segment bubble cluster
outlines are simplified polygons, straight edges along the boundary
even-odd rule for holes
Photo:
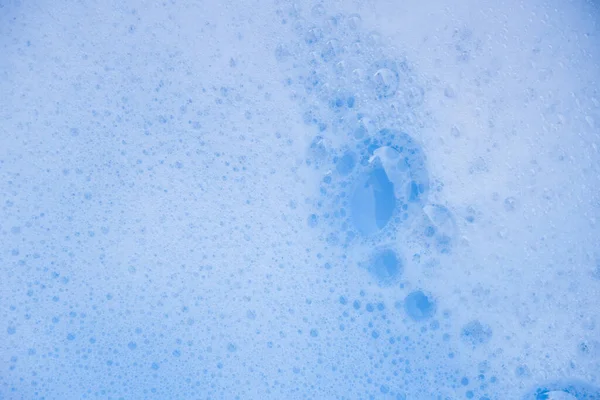
[[[410,398],[427,386],[427,378],[416,379],[414,373],[444,377],[436,381],[437,388],[452,380],[461,387],[464,398],[489,398],[491,386],[497,385],[497,379],[480,374],[470,378],[458,375],[454,346],[487,344],[491,337],[491,328],[475,320],[462,328],[457,336],[447,313],[437,311],[443,301],[425,288],[405,290],[416,283],[409,280],[420,263],[436,264],[435,258],[451,256],[458,247],[459,227],[451,209],[439,203],[440,183],[434,184],[420,131],[421,126],[415,123],[415,116],[421,112],[427,94],[409,61],[400,55],[395,60],[381,45],[377,34],[360,30],[360,17],[338,14],[331,17],[319,12],[319,17],[312,16],[310,25],[302,18],[293,19],[300,41],[278,45],[276,54],[287,75],[285,82],[293,91],[310,138],[305,165],[318,176],[318,195],[306,201],[314,206],[307,217],[308,226],[318,230],[326,247],[341,247],[350,272],[358,265],[363,266],[370,282],[381,291],[379,295],[395,297],[395,307],[389,308],[375,296],[370,298],[363,289],[358,296],[343,294],[335,300],[344,310],[339,319],[338,330],[348,336],[358,320],[363,321],[362,334],[374,341],[384,340],[390,346],[385,352],[373,357],[382,357],[382,362],[374,364],[383,372],[386,359],[396,346],[405,358],[393,357],[390,366],[392,370],[402,365],[402,374],[394,373],[394,379],[402,377],[404,383],[402,391],[387,383],[378,386],[379,394]],[[337,269],[340,263],[328,262],[329,268]],[[416,398],[430,398],[421,392]],[[316,338],[316,331],[313,327],[309,333]],[[288,57],[280,57],[284,48]]]

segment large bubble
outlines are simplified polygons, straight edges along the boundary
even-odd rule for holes
[[[396,207],[396,198],[394,192],[394,186],[388,177],[385,170],[381,166],[377,166],[362,175],[351,199],[351,215],[352,221],[356,229],[361,233],[365,235],[370,235],[379,231],[385,227],[391,219]]]

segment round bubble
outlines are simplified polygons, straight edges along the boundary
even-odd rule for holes
[[[394,250],[390,249],[382,249],[375,253],[371,261],[368,269],[371,274],[377,281],[380,286],[388,286],[397,281],[403,270],[403,266],[402,262]]]
[[[433,316],[436,309],[435,302],[423,292],[419,290],[412,292],[405,298],[404,302],[404,306],[405,310],[409,317],[415,321],[422,321],[427,319]]]

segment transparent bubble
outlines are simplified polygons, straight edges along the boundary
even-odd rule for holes
[[[355,227],[362,235],[371,235],[379,231],[385,227],[391,219],[396,207],[396,199],[394,193],[394,187],[383,168],[377,166],[365,173],[360,177],[356,186],[350,203],[352,220]]]

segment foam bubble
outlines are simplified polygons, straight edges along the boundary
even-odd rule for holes
[[[404,308],[408,316],[415,321],[422,321],[432,317],[436,310],[436,304],[432,299],[421,290],[416,290],[407,295],[404,301]]]
[[[386,248],[387,249],[382,249],[376,252],[373,256],[369,266],[369,271],[380,286],[388,286],[396,282],[402,273],[403,269],[402,261],[394,250]]]

